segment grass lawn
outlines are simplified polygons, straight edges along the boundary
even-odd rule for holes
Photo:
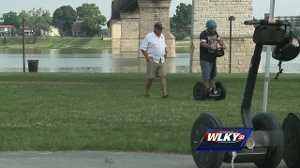
[[[143,74],[94,74],[46,73],[32,74],[10,73],[0,73],[0,119],[0,150],[4,151],[11,150],[110,150],[158,152],[190,153],[189,143],[191,126],[198,115],[202,112],[211,111],[216,113],[224,122],[228,126],[241,126],[240,115],[240,102],[245,79],[245,74],[220,75],[220,79],[224,82],[228,91],[228,98],[224,101],[208,101],[202,102],[194,101],[191,96],[193,84],[199,79],[198,74],[181,74],[169,76],[169,84],[170,98],[161,100],[157,81],[155,84],[150,98],[143,98]],[[299,101],[300,95],[299,89],[300,75],[284,75],[278,80],[272,80],[271,90],[270,111],[274,112],[278,118],[283,119],[288,112],[300,111],[300,105]],[[261,104],[262,79],[259,79],[253,110],[259,111]]]

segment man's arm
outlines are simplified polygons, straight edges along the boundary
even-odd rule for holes
[[[141,50],[141,51],[145,58],[147,62],[150,62],[150,58],[147,52],[148,51],[146,51],[142,49]]]
[[[225,49],[225,45],[224,41],[220,38],[219,40],[218,38],[218,42],[220,46],[224,49]]]
[[[166,47],[165,49],[165,55],[164,56],[166,60],[167,58],[168,51]]]
[[[209,44],[205,41],[201,41],[200,44],[200,46],[205,48],[209,48]]]
[[[150,62],[150,58],[148,52],[147,53],[148,45],[148,36],[146,36],[144,40],[142,42],[140,49],[145,58],[147,62]]]
[[[200,46],[205,48],[209,48],[210,47],[207,40],[207,36],[203,31],[200,35]]]

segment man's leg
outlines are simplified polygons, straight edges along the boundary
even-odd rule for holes
[[[147,97],[151,95],[149,94],[153,81],[153,79],[146,79],[145,84],[145,96]]]
[[[202,76],[203,82],[205,86],[207,89],[208,91],[210,88],[210,73],[211,75],[210,70],[211,72],[210,68],[211,70],[209,63],[210,62],[205,61],[201,61],[200,63],[202,72]]]
[[[159,73],[160,81],[161,91],[161,95],[162,97],[166,97],[168,96],[167,85],[167,80],[166,76],[167,76],[166,64],[164,63],[165,64],[161,64],[159,67]]]
[[[210,82],[210,86],[213,90],[215,94],[216,92],[216,87],[215,80],[217,72],[216,61],[211,64],[212,66],[211,75]]]
[[[145,96],[148,97],[150,96],[150,93],[149,93],[154,79],[155,77],[153,64],[155,63],[151,62],[147,62],[147,70],[146,74],[145,87]]]
[[[163,76],[161,77],[160,78],[161,92],[161,96],[164,97],[168,96],[167,87],[167,80],[165,76]]]

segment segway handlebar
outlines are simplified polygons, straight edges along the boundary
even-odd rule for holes
[[[275,25],[280,26],[291,26],[290,22],[286,20],[277,20],[273,22],[270,22],[266,20],[261,19],[263,20],[252,19],[254,20],[248,20],[243,23],[246,25],[273,25],[277,26]]]

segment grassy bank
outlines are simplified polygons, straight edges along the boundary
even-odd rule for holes
[[[50,37],[46,38],[38,38],[35,42],[33,38],[26,38],[25,42],[26,44],[26,48],[29,49],[93,49],[97,50],[102,49],[111,48],[111,41],[107,41],[101,40],[102,39],[96,37],[94,38],[84,38],[64,37],[65,38],[57,37]],[[0,44],[0,49],[21,49],[22,47],[22,38],[8,38],[5,44],[3,40],[2,38]]]
[[[94,38],[85,38],[63,37],[65,38],[57,37],[50,37],[46,38],[38,38],[35,42],[33,38],[26,38],[25,42],[26,44],[26,48],[29,49],[89,49],[98,50],[107,49],[111,49],[111,41],[109,40],[100,40],[102,39],[96,37]],[[22,49],[22,38],[18,37],[19,38],[8,38],[5,43],[1,37],[0,41],[0,49]],[[176,42],[176,51],[181,53],[190,52],[190,41],[180,41]]]
[[[176,44],[176,52],[179,53],[189,53],[191,50],[191,42],[189,41],[177,41]]]
[[[37,74],[1,73],[0,78],[0,119],[0,150],[4,151],[9,150],[111,150],[134,151],[161,152],[189,153],[190,149],[189,144],[190,131],[193,122],[200,112],[211,111],[216,113],[224,122],[228,126],[241,126],[240,115],[239,111],[242,91],[244,84],[244,75],[221,75],[221,79],[227,87],[229,97],[224,101],[212,101],[198,102],[193,100],[191,94],[193,85],[199,78],[197,74],[193,75],[187,74],[169,76],[169,83],[170,99],[161,99],[159,95],[159,83],[155,83],[150,98],[143,98],[143,74],[71,74],[65,73],[55,74]],[[299,99],[300,95],[299,88],[300,76],[293,75],[285,76],[280,79],[272,82],[271,91],[270,109],[281,121],[288,112],[300,111]],[[255,95],[253,110],[259,111],[262,85],[262,78],[258,82],[258,90]]]

